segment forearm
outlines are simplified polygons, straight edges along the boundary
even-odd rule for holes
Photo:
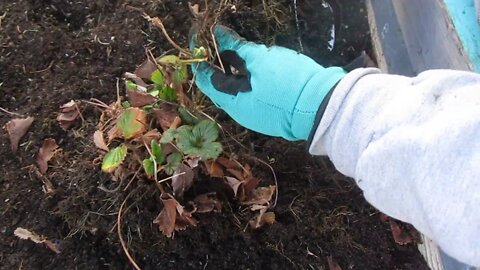
[[[375,69],[353,71],[341,81],[332,95],[314,137],[310,152],[317,155],[328,155],[339,171],[355,179],[364,192],[366,199],[384,213],[413,224],[421,231],[435,240],[445,251],[470,264],[480,265],[480,246],[476,243],[480,233],[480,165],[480,139],[480,76],[472,73],[449,71],[430,71],[413,78],[381,74]]]

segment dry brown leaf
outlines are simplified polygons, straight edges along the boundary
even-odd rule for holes
[[[157,98],[145,92],[134,90],[129,89],[127,92],[128,98],[132,106],[137,107],[142,107],[153,103],[157,101]]]
[[[396,243],[400,245],[405,245],[414,242],[414,240],[412,236],[411,236],[406,232],[402,229],[400,227],[397,222],[393,221],[395,220],[390,219],[389,221],[393,237]]]
[[[117,126],[116,125],[114,126],[109,130],[107,136],[108,134],[108,144],[115,139],[120,137],[121,135],[121,133]]]
[[[24,136],[31,125],[33,123],[34,119],[33,117],[26,117],[28,118],[20,119],[13,119],[8,122],[5,126],[6,129],[8,133],[12,151],[14,154],[17,151],[19,142],[23,136]]]
[[[214,211],[215,212],[220,212],[222,208],[222,204],[216,197],[216,193],[214,192],[210,192],[212,193],[202,194],[197,196],[194,200],[194,202],[197,208],[196,212],[201,213],[206,213]]]
[[[328,257],[327,258],[328,264],[329,266],[329,270],[342,270],[342,269],[336,261],[335,262],[331,256],[330,256]]]
[[[61,127],[61,128],[65,130],[69,128],[80,115],[77,104],[74,100],[71,100],[71,101],[67,103],[60,106],[61,111],[59,115],[58,115],[56,119]]]
[[[56,143],[54,139],[50,138],[48,138],[43,141],[43,144],[39,151],[39,152],[37,156],[37,163],[39,167],[40,172],[43,174],[47,173],[48,167],[48,161],[54,156],[55,152],[55,150],[59,147]]]
[[[181,164],[177,170],[175,171],[174,176],[172,179],[172,186],[174,193],[175,196],[182,197],[184,192],[190,188],[193,183],[194,175],[193,170],[188,166],[184,164]]]
[[[220,178],[224,177],[224,172],[222,167],[216,162],[212,160],[208,160],[210,161],[205,161],[205,165],[207,169],[208,173],[211,177],[216,177]]]
[[[221,165],[227,169],[230,169],[241,170],[241,168],[238,164],[238,163],[232,160],[228,159],[224,157],[220,157],[215,161],[217,162]]]
[[[26,229],[19,227],[15,229],[14,234],[16,236],[24,240],[30,240],[34,242],[35,243],[42,243],[46,240],[45,239],[44,237],[30,231]]]
[[[276,188],[273,184],[268,187],[260,187],[255,189],[249,194],[247,194],[247,199],[241,204],[248,205],[268,205],[272,199],[272,197],[275,192]]]
[[[236,178],[240,180],[240,181],[244,181],[243,174],[240,170],[232,169],[227,169],[227,173],[228,172]]]
[[[98,130],[94,132],[93,139],[94,143],[96,147],[105,151],[109,151],[109,149],[106,143],[105,142],[103,134],[104,133],[100,130]]]
[[[14,231],[14,235],[24,240],[29,240],[35,243],[39,244],[43,243],[44,244],[53,251],[57,253],[60,253],[60,251],[55,243],[52,242],[48,240],[43,236],[37,234],[26,229],[19,227]]]
[[[132,73],[128,72],[127,71],[124,75],[125,79],[128,79],[133,81],[137,86],[146,87],[147,85],[140,77]]]
[[[150,145],[152,140],[154,140],[158,141],[161,137],[161,136],[160,132],[156,129],[152,129],[147,132],[139,137],[133,139],[133,141],[148,144],[146,145]]]
[[[253,190],[257,188],[260,181],[257,178],[251,177],[243,181],[245,186],[243,186],[245,194],[250,194],[252,191]]]
[[[178,231],[186,230],[186,229],[189,225],[195,227],[198,223],[198,221],[194,218],[192,217],[191,213],[187,213],[185,212],[181,215],[177,215],[177,217],[175,225],[175,230]]]
[[[228,184],[232,189],[234,193],[235,197],[236,197],[239,191],[239,188],[242,186],[243,182],[233,177],[228,177],[227,175],[226,179]]]
[[[172,237],[175,229],[175,225],[177,214],[177,204],[178,202],[174,199],[167,199],[162,201],[164,207],[157,217],[153,222],[154,223],[158,225],[160,230],[164,235],[168,237]]]
[[[152,61],[149,59],[147,59],[139,66],[137,68],[134,73],[135,73],[135,75],[143,79],[147,79],[150,80],[151,76],[151,75],[154,71],[158,69],[157,65]]]
[[[165,131],[170,128],[178,115],[178,111],[176,107],[165,103],[161,103],[159,107],[153,110],[153,113],[155,117],[157,124]]]
[[[258,210],[260,210],[258,214],[251,220],[249,222],[250,226],[254,229],[257,229],[261,227],[266,224],[271,224],[275,223],[275,213],[273,212],[266,212],[268,208],[266,206],[262,206],[264,207]]]

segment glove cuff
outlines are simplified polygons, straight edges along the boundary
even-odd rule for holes
[[[339,67],[329,67],[331,68],[326,68],[315,74],[306,84],[297,102],[292,116],[291,129],[294,137],[299,140],[307,140],[313,127],[317,113],[322,102],[335,85],[348,73],[343,68]]]

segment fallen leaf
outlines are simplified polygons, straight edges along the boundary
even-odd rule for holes
[[[255,189],[249,194],[247,194],[247,199],[241,204],[248,205],[265,205],[269,204],[272,199],[273,194],[275,193],[276,187],[277,186],[271,185],[268,187],[260,187]]]
[[[184,211],[181,215],[177,215],[175,226],[175,230],[177,231],[186,230],[186,229],[189,225],[194,226],[195,226],[199,223],[198,222],[195,218],[192,217],[191,213],[187,213]]]
[[[43,236],[37,234],[26,229],[19,227],[14,231],[14,235],[24,240],[29,240],[35,243],[39,244],[43,243],[44,244],[50,249],[58,254],[60,251],[55,243],[54,243],[49,240],[48,240]]]
[[[143,79],[150,79],[153,72],[158,69],[157,65],[152,61],[149,59],[147,59],[139,66],[137,68],[134,73],[135,73],[135,75]]]
[[[134,139],[135,142],[146,143],[144,144],[150,145],[152,140],[158,141],[161,137],[161,136],[160,132],[156,129],[151,129],[153,130],[150,130],[141,136],[137,138]]]
[[[146,128],[147,118],[146,112],[136,107],[132,107],[125,110],[120,116],[117,120],[117,126],[120,131],[125,139],[130,139],[135,137],[145,132]]]
[[[33,117],[26,117],[28,118],[20,119],[13,119],[8,122],[5,126],[6,129],[8,133],[11,145],[12,153],[16,153],[18,146],[19,142],[23,136],[24,136],[31,125],[33,123],[34,119]]]
[[[249,221],[249,225],[254,229],[257,229],[261,227],[266,224],[271,224],[275,223],[275,213],[273,212],[266,212],[268,208],[265,205],[253,219]]]
[[[104,133],[100,130],[98,130],[94,132],[93,139],[94,143],[96,147],[105,151],[109,151],[107,144],[105,142],[103,134]]]
[[[240,187],[243,183],[243,182],[233,177],[228,177],[227,175],[226,179],[228,184],[232,189],[236,198],[237,195]]]
[[[133,81],[137,86],[146,87],[147,85],[140,77],[132,73],[126,72],[124,75],[125,79],[128,79]]]
[[[413,237],[408,234],[408,233],[401,229],[397,222],[393,221],[395,220],[390,219],[389,221],[393,237],[396,243],[400,245],[405,245],[414,242]]]
[[[43,141],[43,144],[39,151],[39,152],[37,156],[37,163],[39,167],[40,172],[43,174],[47,173],[48,167],[48,161],[54,156],[55,152],[55,150],[59,147],[56,143],[54,139],[50,138],[48,138]]]
[[[244,182],[244,186],[243,186],[245,194],[250,194],[251,191],[257,188],[260,181],[257,178],[251,177],[243,181]]]
[[[177,214],[177,207],[176,207],[178,202],[174,199],[167,199],[162,201],[164,207],[157,217],[153,222],[154,223],[158,225],[160,230],[165,236],[169,237],[169,238],[173,236],[173,233],[175,229],[175,225]]]
[[[215,212],[220,212],[222,208],[222,205],[220,201],[216,198],[216,193],[214,192],[210,192],[212,193],[202,194],[197,196],[194,200],[194,202],[197,208],[196,212],[201,213],[206,213],[214,211]]]
[[[232,169],[227,169],[227,173],[228,172],[232,175],[238,179],[242,181],[244,180],[242,172],[240,170]]]
[[[199,161],[200,161],[200,157],[188,157],[185,161],[188,165],[189,167],[193,169],[197,167],[198,167]],[[169,145],[171,145],[170,143]]]
[[[205,163],[208,173],[211,177],[216,177],[220,178],[224,177],[224,173],[223,169],[218,163],[213,160],[207,160],[209,161],[205,161]]]
[[[169,129],[171,127],[175,120],[175,118],[179,116],[178,110],[173,106],[169,104],[163,103],[161,103],[157,109],[156,107],[153,111],[154,116],[158,125],[165,131]]]
[[[44,237],[30,231],[26,229],[19,227],[15,229],[14,234],[16,236],[24,240],[30,240],[34,242],[35,243],[43,243],[45,239],[44,238]]]
[[[67,103],[60,106],[61,111],[59,115],[58,115],[56,119],[61,127],[61,128],[65,130],[69,128],[74,122],[78,117],[80,114],[77,104],[74,100],[71,100],[71,101]]]
[[[329,267],[329,270],[342,270],[342,269],[337,262],[335,262],[331,256],[328,256],[327,259]]]
[[[241,168],[238,163],[233,160],[225,158],[226,157],[220,157],[215,161],[217,162],[221,165],[227,169],[230,169],[241,170]]]
[[[153,96],[148,93],[140,91],[129,89],[127,92],[128,98],[132,107],[142,107],[153,103],[157,101],[157,98]]]
[[[115,139],[120,137],[121,135],[121,133],[117,126],[116,125],[114,126],[109,130],[107,136],[108,134],[108,144]]]
[[[185,191],[189,189],[193,183],[194,175],[193,170],[188,166],[182,163],[177,169],[174,173],[174,177],[172,179],[172,186],[174,193],[175,196],[182,197]]]

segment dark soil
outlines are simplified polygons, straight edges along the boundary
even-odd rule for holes
[[[5,130],[1,130],[0,225],[0,269],[132,269],[122,249],[114,227],[119,207],[129,191],[112,193],[104,191],[118,186],[92,162],[98,156],[91,139],[99,113],[90,106],[82,106],[85,122],[79,121],[70,131],[63,131],[55,121],[59,106],[73,99],[84,100],[95,98],[108,102],[115,100],[117,79],[145,59],[144,47],[152,48],[157,56],[171,48],[158,29],[152,28],[133,7],[140,8],[152,16],[160,16],[175,40],[185,46],[190,19],[186,1],[166,0],[112,0],[104,1],[82,0],[13,0],[0,2],[0,16],[5,14],[0,27],[0,93],[0,106],[6,110],[35,117],[35,122],[23,139],[17,155],[12,155]],[[275,210],[278,222],[256,231],[244,230],[248,221],[235,203],[227,204],[222,213],[199,216],[200,226],[176,234],[174,239],[164,238],[152,221],[161,209],[157,191],[140,181],[134,184],[137,194],[128,201],[129,209],[122,222],[123,234],[134,257],[143,269],[328,269],[327,257],[331,256],[344,269],[428,269],[414,243],[402,246],[395,243],[388,224],[379,220],[380,213],[369,205],[353,182],[336,172],[326,159],[308,156],[303,145],[250,133],[240,139],[250,153],[271,163],[279,179],[279,199]],[[332,0],[337,20],[332,19],[328,12],[313,12],[321,4],[320,0],[299,1],[299,29],[304,51],[324,65],[345,65],[364,50],[371,51],[364,1]],[[230,9],[221,20],[249,39],[300,49],[292,1],[278,1],[278,6],[266,13],[260,0],[236,1],[236,10]],[[55,139],[62,149],[55,157],[45,178],[37,177],[34,168],[36,154],[43,140],[50,137]],[[18,227],[26,228],[58,242],[61,254],[56,254],[44,246],[16,238],[12,232]],[[327,49],[328,31],[333,23],[342,26],[333,52]],[[46,178],[55,186],[55,194],[44,194],[43,187]],[[253,168],[258,174],[271,179],[267,169],[259,165]],[[4,125],[12,116],[2,113],[0,125]],[[233,133],[244,129],[232,127]],[[271,6],[275,1],[264,1]]]

